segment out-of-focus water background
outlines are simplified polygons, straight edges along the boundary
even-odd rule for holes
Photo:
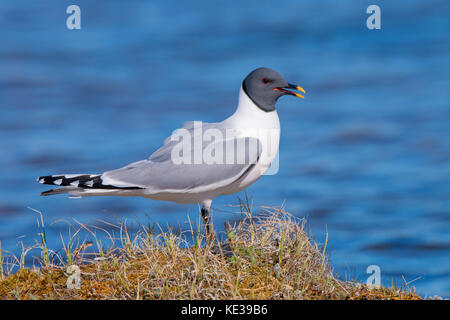
[[[419,294],[450,297],[450,128],[449,88],[450,38],[449,2],[444,0],[412,1],[376,1],[381,8],[381,30],[368,30],[366,25],[368,1],[123,1],[26,1],[2,0],[0,5],[0,238],[2,249],[9,254],[20,254],[22,247],[34,244],[38,237],[37,214],[26,207],[43,211],[49,248],[57,250],[62,247],[60,233],[66,238],[68,227],[64,220],[108,228],[103,221],[126,220],[130,224],[154,222],[164,225],[180,223],[186,227],[188,218],[197,219],[198,209],[195,205],[179,205],[136,198],[93,198],[74,200],[62,196],[40,197],[39,193],[47,189],[35,181],[37,176],[55,173],[96,173],[116,168],[149,156],[172,131],[188,120],[220,121],[234,112],[241,80],[255,67],[266,66],[278,70],[288,81],[302,85],[307,91],[306,100],[283,97],[277,104],[282,130],[279,173],[264,177],[246,190],[255,207],[284,205],[287,211],[308,219],[308,227],[316,240],[323,244],[328,231],[330,263],[342,278],[366,282],[366,267],[373,264],[380,266],[382,284],[411,282]],[[215,223],[220,232],[225,220],[237,219],[237,195],[220,197],[213,203]],[[81,30],[68,30],[66,9],[71,3],[81,6]]]

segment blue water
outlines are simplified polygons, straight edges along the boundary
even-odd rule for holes
[[[302,85],[308,92],[305,100],[284,97],[278,104],[282,131],[279,174],[264,177],[246,190],[254,206],[280,206],[300,217],[306,217],[313,237],[323,245],[327,231],[330,263],[342,278],[366,282],[366,267],[373,264],[380,266],[382,283],[387,285],[419,279],[410,284],[422,295],[450,296],[450,110],[449,106],[450,38],[449,1],[377,1],[382,11],[382,30],[368,31],[365,23],[368,1],[144,1],[26,1],[2,0],[0,6],[0,238],[2,249],[20,255],[21,243],[32,246],[38,238],[37,215],[26,207],[42,210],[46,223],[48,245],[53,251],[62,248],[60,234],[66,236],[68,227],[63,220],[108,228],[101,220],[112,222],[126,219],[131,225],[146,221],[187,226],[187,218],[196,219],[197,207],[133,198],[96,198],[72,200],[62,196],[40,198],[39,193],[46,189],[35,181],[36,176],[55,173],[95,173],[116,168],[146,157],[159,147],[163,139],[186,120],[219,121],[233,113],[241,80],[255,67],[268,66],[278,70],[288,81]],[[237,194],[219,198],[213,203],[215,223],[220,230],[224,221],[237,218]],[[82,29],[70,31],[66,28],[66,7],[74,2],[82,8]],[[36,249],[30,255],[40,254]]]

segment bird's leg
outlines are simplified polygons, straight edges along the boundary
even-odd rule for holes
[[[205,200],[201,202],[201,213],[203,221],[204,222],[208,241],[212,241],[213,239],[212,225],[211,222],[210,209],[212,202],[212,200]]]
[[[208,237],[211,233],[211,226],[210,222],[211,218],[209,212],[209,208],[202,206],[201,211],[202,218],[205,225],[206,231],[208,235]]]

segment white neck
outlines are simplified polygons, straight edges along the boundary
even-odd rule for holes
[[[241,86],[239,96],[239,100],[237,108],[234,114],[224,121],[239,127],[241,126],[257,128],[278,129],[280,128],[279,119],[276,110],[268,112],[261,109],[250,99]]]

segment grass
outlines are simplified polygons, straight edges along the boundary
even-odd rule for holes
[[[294,217],[282,209],[266,208],[255,218],[248,203],[240,207],[244,218],[234,225],[227,224],[221,241],[218,235],[206,235],[200,222],[194,224],[190,221],[190,229],[185,232],[171,230],[155,233],[153,228],[145,227],[134,235],[124,224],[119,225],[121,245],[106,250],[91,229],[79,223],[80,227],[65,242],[62,236],[63,250],[53,254],[47,247],[43,217],[38,219],[41,230],[40,238],[36,246],[40,249],[39,268],[24,268],[24,261],[29,248],[23,250],[21,257],[14,257],[7,263],[3,263],[6,258],[0,254],[0,299],[7,299],[420,299],[411,288],[370,288],[363,284],[342,281],[334,274],[328,263],[325,248],[320,248],[305,231],[305,221]],[[74,240],[82,228],[93,235],[95,242],[84,242],[75,246]],[[96,246],[96,254],[88,259],[84,253],[87,248]],[[76,276],[78,272],[81,280],[77,289]],[[14,273],[12,265],[19,269]]]

